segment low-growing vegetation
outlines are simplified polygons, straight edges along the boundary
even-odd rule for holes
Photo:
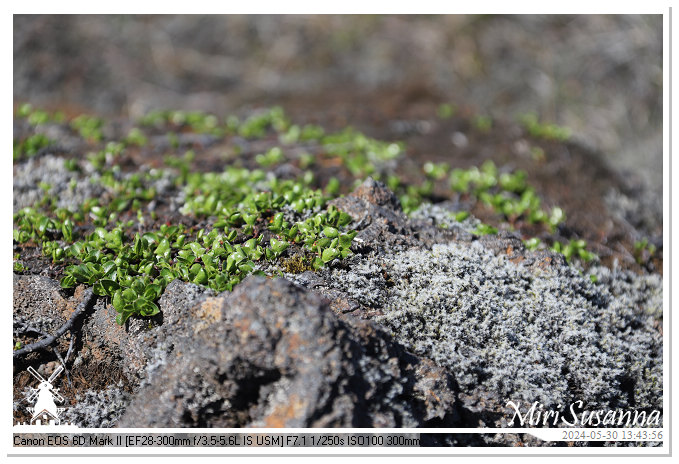
[[[524,171],[501,169],[489,161],[480,166],[462,170],[445,163],[424,163],[420,182],[407,181],[398,171],[396,161],[405,155],[405,144],[376,140],[350,127],[333,134],[316,125],[292,125],[280,107],[253,112],[243,119],[232,115],[222,120],[211,113],[155,110],[122,132],[118,140],[108,140],[106,121],[86,114],[69,120],[67,127],[93,149],[85,156],[64,158],[64,168],[73,175],[68,188],[74,191],[86,171],[104,193],[64,207],[50,185],[44,183],[41,200],[14,213],[15,272],[30,272],[22,253],[33,248],[60,271],[61,286],[68,289],[82,283],[93,288],[95,294],[109,298],[118,313],[117,322],[122,325],[132,316],[150,317],[160,312],[156,301],[174,278],[208,287],[217,292],[230,291],[249,274],[275,275],[282,271],[295,273],[318,269],[351,256],[355,234],[348,214],[327,203],[370,176],[385,182],[397,195],[406,214],[433,200],[434,189],[443,186],[453,195],[460,195],[492,210],[500,222],[496,224],[477,223],[473,232],[477,235],[496,234],[501,223],[511,228],[527,222],[553,233],[566,218],[561,207],[546,210]],[[186,133],[206,134],[223,141],[244,158],[226,165],[222,172],[203,172],[197,168],[196,153],[192,148],[179,153]],[[163,168],[136,165],[131,172],[129,152],[147,149],[152,136],[165,135],[170,150],[163,155]],[[14,162],[32,156],[53,143],[39,132],[15,142]],[[32,126],[43,124],[64,124],[63,115],[53,115],[24,104],[17,109],[16,118],[26,118]],[[595,259],[582,239],[564,245],[555,240],[552,249],[585,262]],[[295,178],[274,176],[275,168],[287,162],[298,168]],[[249,154],[243,153],[242,140],[266,142],[268,148]],[[493,128],[490,118],[478,117],[473,123],[482,132]],[[307,169],[318,164],[332,166],[332,176]],[[447,119],[455,112],[453,105],[439,107],[439,117]],[[460,223],[469,217],[470,211],[458,211],[453,218]],[[534,250],[542,242],[529,236],[525,246]],[[178,208],[169,209],[168,196],[179,201]],[[288,149],[301,143],[303,151]],[[163,195],[159,194],[159,185],[165,185]]]
[[[540,122],[536,114],[532,113],[520,115],[519,120],[529,135],[536,138],[548,140],[567,141],[571,136],[571,132],[569,128],[547,123]]]
[[[49,146],[53,143],[48,137],[41,133],[37,133],[22,140],[14,140],[13,160],[17,161],[17,160],[34,156],[40,152],[40,150]]]

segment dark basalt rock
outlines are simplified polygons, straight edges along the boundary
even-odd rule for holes
[[[213,427],[264,426],[269,427],[415,427],[436,424],[454,426],[459,420],[455,398],[455,383],[450,375],[430,361],[418,358],[407,352],[374,324],[359,320],[345,321],[335,316],[321,297],[283,279],[269,280],[250,276],[230,294],[225,294],[199,306],[198,312],[210,314],[216,318],[196,334],[176,335],[172,353],[165,358],[163,366],[154,370],[133,400],[118,426]]]
[[[398,198],[382,183],[368,178],[350,195],[333,200],[330,204],[334,205],[339,209],[349,214],[356,223],[355,228],[359,231],[351,248],[361,252],[381,248],[386,245],[399,246],[412,246],[418,243],[407,226],[407,216],[402,212]]]
[[[411,220],[403,213],[399,200],[386,185],[369,177],[350,195],[333,200],[331,204],[351,215],[355,222],[354,227],[359,231],[352,245],[352,250],[364,254],[371,251],[384,250],[386,246],[395,249],[417,246],[430,247],[434,244],[455,241],[470,242],[478,239],[459,227],[444,229],[420,220]],[[508,231],[501,231],[496,235],[486,235],[479,238],[482,244],[496,255],[503,254],[516,263],[521,262],[525,265],[544,268],[549,267],[560,267],[568,265],[561,254],[545,251],[532,252],[526,249],[520,237]]]

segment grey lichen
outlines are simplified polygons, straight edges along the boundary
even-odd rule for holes
[[[330,287],[343,292],[365,307],[380,307],[382,314],[375,319],[389,329],[396,338],[418,355],[428,357],[453,372],[463,391],[473,392],[478,387],[495,392],[506,400],[538,402],[555,409],[581,399],[590,408],[648,408],[662,410],[662,337],[657,328],[662,312],[662,279],[658,276],[639,276],[596,268],[598,283],[594,284],[575,269],[567,266],[546,270],[528,268],[492,254],[478,242],[468,244],[452,243],[373,257],[369,260],[356,258],[350,269],[333,269],[325,282]]]
[[[94,427],[103,428],[107,428],[115,426],[119,418],[125,411],[130,396],[124,392],[122,382],[116,385],[111,385],[107,389],[98,391],[92,390],[88,390],[81,394],[77,395],[75,399],[76,405],[66,408],[61,417],[61,421],[76,425],[82,428],[90,428]]]
[[[417,209],[409,215],[411,219],[424,221],[441,228],[451,229],[458,228],[469,234],[474,234],[479,226],[482,222],[470,214],[461,221],[456,220],[456,213],[460,213],[454,209],[454,205],[450,205],[446,203],[440,204],[433,204],[425,202]]]

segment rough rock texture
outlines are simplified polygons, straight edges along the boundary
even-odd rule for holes
[[[356,247],[362,249],[369,244],[373,246],[393,245],[411,245],[415,242],[407,227],[407,218],[400,210],[399,202],[395,195],[386,188],[383,184],[368,177],[350,196],[339,198],[331,202],[339,209],[349,214],[357,224],[358,234],[355,239]]]
[[[177,335],[172,353],[162,366],[151,373],[120,422],[119,426],[210,427],[262,426],[271,427],[410,427],[429,424],[455,424],[457,420],[453,380],[446,372],[429,361],[419,359],[407,353],[372,324],[358,321],[351,323],[339,320],[328,308],[321,298],[282,279],[269,280],[250,276],[232,293],[202,304],[199,310],[214,316],[215,320],[197,334]]]
[[[125,392],[123,382],[119,382],[110,386],[104,390],[95,390],[91,389],[75,396],[75,404],[71,407],[66,408],[61,417],[62,422],[72,424],[76,424],[82,428],[106,428],[115,427],[119,418],[125,410],[126,405],[129,400],[129,394]]]
[[[513,262],[540,268],[559,267],[567,266],[563,256],[549,251],[528,251],[520,239],[511,233],[502,230],[498,235],[483,236],[479,239],[471,233],[479,222],[476,218],[470,217],[458,223],[444,206],[425,205],[413,214],[413,218],[407,217],[401,210],[399,201],[391,191],[381,182],[368,178],[351,194],[333,201],[337,207],[351,215],[355,222],[352,226],[358,233],[352,245],[355,256],[338,264],[334,269],[346,270],[346,281],[338,280],[331,270],[325,269],[317,273],[306,272],[300,275],[286,274],[288,278],[308,288],[313,288],[331,301],[331,308],[337,312],[365,318],[382,315],[383,303],[378,296],[395,283],[392,277],[381,266],[381,259],[394,253],[412,249],[428,249],[438,243],[456,242],[465,247],[478,240],[492,253],[499,256],[505,256]],[[362,262],[366,266],[357,268]],[[360,294],[359,299],[353,294]]]
[[[76,289],[72,297],[66,299],[61,293],[61,288],[58,282],[43,276],[25,276],[13,275],[13,333],[15,340],[21,342],[23,346],[34,342],[36,337],[42,338],[46,335],[51,335],[70,319],[77,306],[82,300],[85,287],[81,286]],[[69,346],[68,338],[64,336],[57,341],[50,349],[56,349],[65,354]],[[34,361],[40,357],[39,351],[26,355],[24,361]],[[19,367],[24,366],[20,362]]]
[[[24,323],[43,331],[54,331],[67,320],[66,311],[67,303],[61,295],[59,283],[43,276],[22,276],[14,274],[13,279],[13,307],[15,328],[19,325]]]
[[[100,297],[80,325],[70,366],[72,377],[83,378],[67,417],[82,426],[247,427],[329,427],[506,426],[511,414],[506,401],[539,402],[550,410],[582,399],[590,409],[662,410],[662,277],[594,267],[584,276],[554,253],[528,251],[517,237],[508,232],[477,238],[469,233],[476,225],[474,217],[458,223],[444,206],[425,206],[408,219],[384,184],[369,179],[353,194],[336,200],[337,206],[352,214],[358,234],[353,256],[316,272],[286,275],[286,279],[247,278],[231,293],[218,294],[193,284],[173,281],[158,302],[162,313],[150,319],[131,319],[125,327],[116,326],[113,306]],[[14,330],[31,321],[49,333],[65,321],[82,296],[82,286],[70,297],[60,291],[58,283],[42,276],[14,276]],[[520,437],[485,436],[480,443],[475,437],[438,437],[448,444],[483,443],[505,445],[522,442]],[[56,363],[48,354],[41,355],[39,372],[52,373]],[[17,389],[32,381],[24,371],[24,379]],[[59,348],[63,353],[69,344],[62,341]]]
[[[458,241],[430,246],[424,240],[404,251],[393,248],[388,252],[360,254],[342,264],[310,276],[305,274],[288,277],[325,295],[332,300],[336,311],[375,320],[387,328],[397,340],[419,356],[430,358],[456,376],[465,408],[484,414],[485,425],[503,425],[495,419],[507,417],[502,413],[507,400],[541,403],[555,409],[581,399],[591,408],[630,408],[662,410],[662,279],[656,275],[644,276],[601,268],[592,268],[597,284],[566,264],[563,256],[549,252],[528,252],[520,240],[507,232],[473,241]],[[370,224],[388,224],[399,230],[407,230],[412,224],[400,224],[398,212],[387,211],[384,189],[379,183],[370,182],[342,201],[357,219],[368,215],[395,219]],[[378,247],[380,240],[388,241],[388,232],[371,236],[374,241],[363,244],[363,248]],[[425,221],[427,213],[419,213],[420,221]]]

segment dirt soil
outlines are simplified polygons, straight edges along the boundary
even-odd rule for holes
[[[282,105],[295,122],[316,122],[328,128],[340,129],[350,124],[381,140],[405,140],[412,165],[427,161],[448,161],[455,167],[479,166],[486,158],[515,169],[523,169],[549,205],[561,205],[569,219],[563,236],[578,236],[596,244],[595,251],[609,264],[617,259],[621,266],[634,268],[633,244],[644,239],[662,251],[662,17],[621,15],[530,16],[65,16],[14,16],[14,99],[76,115],[86,111],[108,117],[138,117],[151,109],[164,108],[211,111],[222,116],[246,108]],[[516,122],[517,114],[534,111],[543,120],[572,128],[573,142],[565,145],[527,138]],[[458,108],[453,118],[443,121],[436,118],[437,106],[448,101]],[[493,116],[492,131],[474,131],[473,118],[479,115]],[[647,270],[661,272],[661,252],[642,261]],[[224,162],[207,156],[197,168],[209,170]],[[143,163],[157,164],[153,154],[145,153]],[[532,155],[537,148],[544,152],[536,162]],[[455,133],[467,136],[453,144]],[[482,219],[488,214],[474,210]]]

